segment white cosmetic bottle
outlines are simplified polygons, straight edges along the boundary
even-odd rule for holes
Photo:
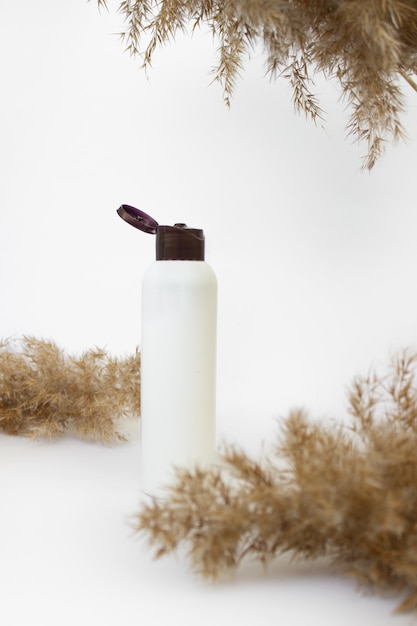
[[[204,467],[213,462],[215,457],[216,351],[217,283],[214,272],[204,260],[204,235],[202,230],[189,228],[184,224],[161,226],[151,217],[129,205],[122,205],[118,210],[119,215],[129,223],[147,233],[156,234],[156,259],[145,274],[142,286],[141,390],[141,472],[142,490],[151,497],[166,497],[165,487],[174,479],[175,467]]]

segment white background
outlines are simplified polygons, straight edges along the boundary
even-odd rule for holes
[[[0,105],[0,249],[1,337],[32,335],[56,341],[65,351],[76,352],[97,345],[123,356],[140,344],[140,282],[153,257],[154,239],[126,225],[115,213],[122,201],[140,207],[162,223],[184,222],[205,229],[208,261],[217,273],[219,289],[218,440],[237,443],[256,455],[276,437],[276,421],[295,405],[307,406],[315,418],[346,419],[345,391],[352,378],[373,365],[384,367],[392,352],[417,344],[415,163],[417,154],[416,94],[410,92],[404,121],[410,138],[407,143],[391,147],[371,174],[359,171],[364,150],[345,138],[348,115],[337,88],[318,77],[316,85],[327,120],[322,128],[294,114],[289,87],[283,80],[274,83],[265,78],[264,56],[255,49],[228,111],[223,103],[221,87],[210,83],[217,47],[208,33],[196,33],[158,51],[148,77],[125,51],[116,33],[124,28],[114,0],[106,14],[84,0],[25,0],[0,5],[1,96]],[[58,443],[33,442],[1,436],[0,615],[8,626],[63,624],[163,624],[175,618],[185,624],[239,623],[288,624],[312,623],[409,624],[412,619],[392,616],[395,600],[363,597],[349,580],[333,576],[325,566],[276,564],[268,574],[246,564],[233,579],[213,585],[196,580],[181,557],[153,562],[149,549],[132,534],[128,519],[139,509],[139,424],[126,424],[129,443],[111,448],[65,439]]]

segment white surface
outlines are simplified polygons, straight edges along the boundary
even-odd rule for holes
[[[2,60],[2,95],[0,103],[0,244],[1,336],[28,334],[53,339],[70,352],[97,345],[106,346],[115,354],[131,352],[140,341],[140,280],[153,255],[153,238],[135,232],[119,219],[115,210],[124,201],[138,206],[163,223],[185,222],[206,231],[208,260],[219,280],[218,436],[255,452],[275,436],[275,419],[295,404],[307,405],[314,415],[344,419],[345,387],[354,375],[382,362],[403,345],[417,345],[415,164],[417,148],[416,96],[410,91],[406,123],[410,142],[391,148],[372,174],[359,172],[362,151],[345,139],[346,114],[335,87],[319,81],[317,87],[328,115],[324,130],[294,115],[286,82],[271,83],[263,77],[263,56],[255,50],[229,112],[216,85],[209,86],[215,53],[210,35],[186,36],[157,53],[149,79],[125,53],[115,33],[122,29],[113,1],[110,14],[99,15],[95,3],[82,0],[24,0],[0,5],[0,52]],[[395,601],[361,597],[352,582],[329,575],[324,568],[277,566],[267,576],[256,568],[244,568],[233,580],[212,586],[194,580],[181,558],[152,562],[150,551],[132,536],[127,521],[139,504],[139,445],[136,425],[128,444],[109,449],[70,440],[49,444],[1,436],[2,496],[0,580],[2,624],[13,625],[162,623],[239,623],[408,624],[412,619],[391,617]]]
[[[257,565],[245,564],[235,575],[216,583],[203,582],[189,571],[184,558],[174,557],[153,561],[148,547],[131,532],[132,515],[139,510],[141,498],[138,492],[139,457],[139,440],[137,424],[132,423],[126,430],[130,437],[130,443],[110,448],[68,440],[50,444],[0,437],[0,486],[2,509],[0,529],[1,622],[10,626],[89,625],[93,624],[133,626],[143,622],[149,626],[172,623],[186,626],[239,623],[246,625],[258,623],[266,626],[281,623],[288,625],[312,624],[349,626],[353,623],[364,625],[413,624],[411,616],[393,616],[395,601],[378,597],[367,597],[356,590],[354,581],[336,576],[324,563],[290,563],[284,558],[265,572]]]

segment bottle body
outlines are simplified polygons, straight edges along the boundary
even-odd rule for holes
[[[164,486],[172,481],[175,466],[187,467],[202,466],[213,462],[215,454],[217,283],[214,273],[205,261],[170,260],[154,262],[145,275],[142,287],[141,393],[141,468],[142,490],[153,497],[164,497]]]

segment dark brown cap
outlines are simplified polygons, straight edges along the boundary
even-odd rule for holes
[[[157,230],[156,245],[156,260],[183,260],[204,261],[205,243],[203,229],[188,228],[185,224],[176,224],[173,226],[158,226]]]
[[[117,212],[121,218],[134,227],[148,234],[156,234],[156,260],[183,260],[204,261],[204,252],[205,250],[203,229],[188,228],[186,224],[178,223],[173,226],[160,226],[156,220],[142,211],[130,205],[124,204],[119,207]]]
[[[131,225],[140,230],[146,233],[155,234],[158,228],[158,224],[156,220],[144,212],[130,205],[124,204],[119,207],[117,212],[122,219]]]

